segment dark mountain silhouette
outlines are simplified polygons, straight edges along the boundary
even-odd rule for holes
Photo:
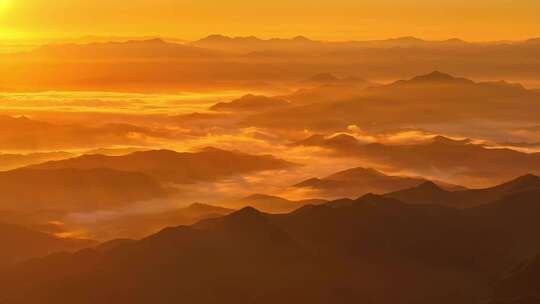
[[[253,95],[249,94],[244,96],[240,98],[227,103],[219,103],[209,108],[209,110],[213,111],[222,112],[262,112],[266,111],[285,107],[290,106],[289,102],[283,99],[263,96]]]
[[[280,197],[268,195],[260,194],[255,194],[236,200],[231,200],[217,203],[220,205],[235,209],[240,209],[246,207],[253,207],[257,209],[265,212],[276,213],[283,213],[290,212],[301,207],[305,205],[314,204],[321,204],[327,201],[320,199],[310,199],[306,200],[294,201],[288,200]]]
[[[244,123],[250,125],[287,129],[292,128],[309,128],[316,131],[342,130],[351,125],[356,125],[364,129],[382,130],[402,127],[406,125],[418,126],[449,123],[456,124],[466,124],[476,120],[487,120],[496,123],[504,123],[516,119],[525,124],[538,124],[538,119],[527,110],[539,108],[537,101],[540,96],[537,91],[524,89],[523,87],[494,82],[484,83],[456,77],[440,72],[435,72],[390,84],[372,87],[368,89],[350,87],[337,89],[346,93],[337,93],[326,88],[316,88],[309,91],[309,99],[302,98],[302,94],[293,94],[286,98],[297,106],[251,115]],[[272,119],[280,116],[279,123]],[[301,103],[296,102],[296,98],[301,99]]]
[[[393,84],[394,86],[399,85],[424,85],[428,84],[441,85],[475,85],[474,81],[468,79],[455,77],[449,74],[443,73],[439,71],[435,71],[428,74],[424,75],[417,76],[409,80],[404,80],[398,81]]]
[[[293,188],[302,189],[312,192],[314,196],[335,199],[343,197],[355,198],[368,193],[382,194],[399,190],[413,187],[427,181],[422,178],[402,176],[392,176],[384,174],[374,169],[358,167],[342,171],[321,179],[319,178],[314,178],[306,180],[293,186]],[[462,187],[439,182],[440,185],[451,191],[462,190]]]
[[[479,144],[475,144],[468,140],[455,140],[442,136],[438,136],[426,142],[417,144],[399,144],[389,145],[377,143],[365,144],[350,135],[344,134],[328,138],[317,134],[297,143],[298,145],[311,146],[318,146],[328,148],[334,151],[338,154],[356,157],[377,165],[415,172],[421,176],[436,176],[443,172],[447,181],[459,180],[464,183],[485,185],[490,184],[497,184],[515,177],[529,173],[540,174],[540,153],[525,153],[510,149],[492,148]]]
[[[282,266],[289,265],[300,274],[308,271],[299,265],[306,263],[299,257],[306,256],[288,235],[283,232],[261,213],[251,208],[246,208],[209,225],[204,229],[197,229],[183,226],[174,228],[168,228],[156,234],[134,243],[123,244],[107,252],[87,250],[72,256],[53,256],[20,266],[18,279],[26,275],[26,271],[33,271],[32,282],[57,282],[53,285],[36,287],[34,295],[18,299],[17,289],[13,293],[2,295],[2,300],[9,302],[13,299],[28,301],[41,298],[40,303],[50,303],[54,301],[61,303],[77,298],[79,303],[91,303],[95,301],[128,301],[132,303],[144,303],[150,300],[160,303],[181,300],[185,300],[191,303],[221,303],[236,299],[242,302],[272,290],[267,287],[277,284],[284,287],[292,283],[299,287],[299,277],[291,278],[284,277],[289,271]],[[88,297],[84,296],[89,289],[102,290],[99,286],[108,286],[112,293],[99,291]],[[59,294],[57,288],[65,283],[71,287]],[[139,273],[131,279],[125,280],[128,272],[132,274]],[[47,265],[53,266],[53,271],[49,271]]]
[[[97,243],[91,240],[59,238],[43,233],[39,232],[20,226],[5,224],[0,224],[0,241],[3,245],[0,254],[0,269],[4,267],[9,266],[27,259],[46,256],[55,252],[64,251],[76,251],[86,247],[94,246]]]
[[[80,169],[66,168],[45,170],[33,169],[19,169],[0,173],[0,210],[15,210],[27,212],[41,210],[75,211],[90,210],[105,208],[114,208],[131,204],[135,202],[167,197],[167,191],[151,178],[143,173],[118,171],[110,169]]]
[[[451,205],[457,203],[461,203],[461,201],[458,202],[454,200],[455,196],[449,191],[447,191],[441,188],[434,183],[429,181],[408,189],[399,190],[385,195],[388,197],[394,198],[407,203],[412,204],[430,204]]]
[[[76,155],[72,153],[59,151],[60,152],[46,152],[40,153],[18,154],[4,154],[0,153],[0,171],[6,171],[28,166],[45,162],[65,159],[75,157]]]
[[[327,303],[337,299],[342,303],[356,303],[370,300],[376,303],[478,303],[489,297],[493,281],[518,262],[524,260],[535,250],[540,251],[538,190],[519,193],[475,208],[456,209],[433,205],[411,205],[393,199],[371,194],[355,200],[343,200],[320,205],[306,206],[289,214],[269,215],[248,207],[224,217],[206,220],[192,226],[169,228],[141,240],[118,244],[109,250],[84,250],[72,255],[55,255],[31,261],[0,275],[1,284],[11,292],[1,296],[4,303],[93,303],[97,302],[134,303],[183,301],[193,303]],[[532,263],[523,269],[535,269]],[[526,283],[532,282],[527,271]]]
[[[387,194],[385,196],[393,198],[412,204],[439,204],[452,207],[465,208],[476,206],[496,201],[515,194],[536,190],[540,190],[540,177],[530,174],[518,178],[509,182],[493,187],[481,189],[470,189],[458,191],[449,191],[445,190],[431,182],[426,182],[416,187],[402,190]]]
[[[130,239],[116,239],[102,243],[97,246],[94,247],[95,250],[100,252],[104,252],[105,253],[114,250],[119,247],[124,246],[131,244],[132,244],[137,241],[136,240]]]
[[[97,224],[87,228],[99,239],[108,239],[118,237],[139,239],[159,231],[166,227],[182,225],[190,225],[205,219],[222,217],[235,211],[235,210],[222,207],[198,203],[195,203],[185,207],[169,208],[165,210],[149,211],[142,213],[126,214],[121,217],[108,220],[103,220]]]
[[[180,153],[168,150],[160,150],[137,152],[122,156],[88,155],[61,161],[50,162],[29,167],[33,169],[47,170],[67,168],[84,169],[106,168],[115,170],[131,172],[141,172],[161,182],[188,183],[203,181],[212,181],[231,176],[245,173],[286,168],[294,165],[288,162],[269,155],[251,155],[238,152],[221,150],[214,148],[205,148],[199,152],[193,153]]]

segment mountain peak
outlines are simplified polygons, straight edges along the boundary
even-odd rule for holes
[[[257,216],[261,216],[263,215],[262,212],[259,211],[253,207],[249,206],[247,207],[245,207],[233,213],[230,217],[246,217]]]
[[[157,37],[155,38],[153,38],[141,40],[132,40],[128,41],[128,43],[145,44],[166,44],[167,42],[161,38]]]
[[[327,177],[326,179],[333,180],[360,180],[366,178],[381,177],[386,176],[378,170],[371,168],[358,167],[336,173]]]
[[[417,76],[408,81],[414,83],[472,83],[474,82],[468,79],[455,77],[449,74],[438,71],[437,71],[430,72],[432,73]]]
[[[219,34],[213,34],[211,35],[210,35],[201,39],[200,41],[215,41],[213,42],[222,41],[228,41],[232,39],[230,37]]]
[[[294,36],[293,40],[299,42],[311,42],[312,40],[304,36],[300,35],[295,37]]]
[[[429,80],[433,81],[433,80],[437,81],[446,80],[452,80],[456,79],[456,78],[449,74],[438,71],[434,71],[432,72],[424,75],[416,76],[415,79],[418,80]]]
[[[524,188],[525,189],[531,187],[540,187],[540,177],[536,175],[532,174],[526,174],[506,183],[499,186],[500,187],[511,187],[515,189],[520,189]]]
[[[346,134],[337,134],[339,135],[335,135],[327,139],[328,142],[335,144],[358,144],[358,141],[354,136]]]
[[[432,181],[426,181],[417,186],[416,188],[420,190],[439,191],[445,191]]]
[[[392,39],[388,39],[391,41],[403,42],[414,43],[418,43],[425,42],[425,40],[412,36],[403,36],[401,37],[394,38]]]

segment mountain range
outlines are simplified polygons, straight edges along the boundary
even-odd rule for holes
[[[434,67],[454,73],[477,78],[507,79],[533,83],[539,72],[533,68],[540,45],[535,40],[508,42],[475,43],[454,39],[439,41],[429,41],[413,37],[404,37],[386,40],[335,42],[316,41],[300,36],[290,39],[271,39],[265,40],[254,37],[231,37],[213,35],[198,41],[183,43],[159,38],[104,42],[51,44],[18,54],[3,54],[0,59],[11,71],[5,75],[3,85],[9,90],[84,89],[88,90],[101,89],[144,91],[158,90],[171,92],[180,85],[182,89],[205,88],[209,87],[233,89],[246,88],[270,88],[275,85],[300,81],[322,72],[371,79],[375,81],[397,79],[426,72]],[[39,69],[42,77],[34,77],[31,68],[36,62],[40,62]]]
[[[289,162],[276,158],[270,155],[251,155],[234,151],[227,151],[211,147],[207,147],[198,152],[192,153],[180,153],[169,150],[158,150],[137,152],[120,156],[109,156],[97,154],[91,155],[85,155],[75,158],[57,161],[52,161],[27,167],[31,169],[44,170],[73,169],[86,170],[102,168],[127,172],[138,172],[143,173],[160,182],[183,183],[190,183],[206,181],[212,181],[245,173],[250,173],[259,171],[283,169],[295,165]]]
[[[478,82],[435,71],[431,73],[384,85],[370,87],[366,90],[362,88],[353,89],[347,98],[340,98],[336,100],[334,91],[327,92],[323,89],[311,90],[311,104],[302,103],[297,106],[256,114],[246,120],[245,124],[263,127],[286,128],[309,128],[315,130],[343,130],[352,124],[368,130],[373,129],[375,125],[378,130],[397,128],[407,125],[425,126],[449,123],[467,123],[473,120],[490,120],[493,124],[518,120],[522,123],[538,123],[538,119],[529,111],[538,107],[539,92],[535,90],[528,90],[519,85],[510,84],[505,82]],[[291,103],[295,103],[294,95],[287,97]],[[279,123],[272,118],[280,117]]]
[[[371,168],[358,167],[335,173],[324,178],[314,178],[308,179],[292,186],[293,190],[304,191],[315,197],[334,199],[346,197],[351,198],[356,198],[368,193],[382,194],[394,191],[410,188],[422,184],[428,180],[416,177],[398,176],[390,176]],[[447,190],[452,191],[463,189],[462,187],[441,182],[436,182]]]
[[[422,176],[440,176],[446,181],[461,181],[469,185],[490,185],[499,183],[530,172],[536,174],[540,174],[540,153],[526,153],[504,148],[493,148],[467,140],[457,140],[442,136],[435,136],[425,141],[419,143],[389,144],[363,142],[351,135],[342,134],[330,137],[315,135],[296,143],[301,146],[314,146],[327,148],[340,155],[354,157],[365,161],[373,165],[388,166],[398,170],[405,170],[414,172]]]
[[[219,103],[212,106],[209,110],[213,111],[222,112],[262,112],[270,110],[277,109],[289,106],[291,104],[287,101],[282,99],[263,96],[252,95],[246,95],[238,99],[225,103]]]
[[[106,250],[89,249],[73,254],[57,254],[18,265],[0,275],[2,285],[11,292],[2,294],[3,303],[96,303],[135,303],[185,301],[192,303],[324,303],[339,298],[341,303],[356,303],[363,301],[382,303],[480,303],[493,299],[506,299],[502,295],[527,297],[534,281],[520,279],[524,276],[533,277],[536,263],[531,262],[506,280],[500,279],[512,268],[540,252],[538,189],[514,193],[478,207],[460,209],[424,204],[407,204],[395,199],[371,194],[344,203],[339,201],[306,206],[288,214],[270,215],[248,207],[223,217],[205,220],[191,226],[170,227],[138,241],[112,243]]]
[[[448,191],[429,181],[423,183],[413,188],[396,191],[391,193],[385,194],[386,197],[394,198],[406,203],[415,204],[439,204],[457,208],[468,208],[477,206],[498,200],[503,198],[507,195],[536,190],[540,190],[540,177],[533,175],[525,175],[506,183],[501,184],[493,187],[481,189],[472,189],[453,191]]]
[[[5,244],[0,254],[0,270],[15,263],[37,257],[43,257],[58,251],[70,252],[74,252],[86,247],[96,246],[97,242],[90,240],[62,238],[55,237],[44,233],[39,232],[20,226],[8,224],[0,224],[0,243]]]
[[[25,116],[15,117],[4,115],[0,115],[0,128],[8,130],[11,132],[3,132],[0,136],[0,145],[4,151],[16,150],[14,151],[42,151],[76,149],[88,150],[97,147],[118,146],[139,146],[148,144],[140,138],[146,137],[167,138],[167,134],[161,130],[156,130],[131,124],[117,123],[107,123],[102,125],[92,126],[70,123],[53,123],[29,118]]]
[[[26,212],[42,210],[71,211],[85,211],[106,208],[115,208],[132,204],[139,201],[163,198],[168,195],[168,191],[150,177],[140,172],[129,172],[101,168],[86,169],[64,168],[45,170],[23,168],[11,171],[0,172],[0,209]],[[31,191],[28,190],[31,184]]]
[[[0,171],[7,171],[35,164],[43,163],[43,162],[59,160],[75,157],[76,155],[72,153],[59,151],[60,152],[43,152],[39,153],[19,154],[14,154],[0,153]]]
[[[241,209],[247,207],[253,207],[264,212],[275,213],[287,213],[297,209],[306,205],[316,204],[317,205],[327,202],[323,199],[308,199],[296,201],[289,200],[281,197],[262,194],[254,194],[246,197],[234,200],[228,200],[220,202],[216,202],[216,204],[230,208],[237,209]]]

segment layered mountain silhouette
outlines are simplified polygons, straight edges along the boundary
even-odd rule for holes
[[[223,217],[205,220],[194,225],[168,228],[139,241],[120,242],[109,250],[86,250],[73,254],[54,255],[22,264],[0,275],[2,286],[11,291],[1,295],[4,303],[66,303],[125,302],[134,303],[184,301],[191,303],[325,303],[339,299],[342,304],[372,301],[379,303],[481,303],[492,297],[495,279],[531,256],[540,251],[538,190],[528,190],[477,207],[458,209],[434,205],[403,203],[396,199],[370,194],[357,199],[306,206],[288,214],[270,215],[248,207]],[[534,274],[536,262],[531,262],[503,282],[500,290],[518,290],[505,295],[529,296],[528,290],[534,295]]]
[[[137,152],[139,152],[148,151],[152,149],[144,148],[129,147],[127,148],[98,148],[89,150],[84,152],[84,154],[88,155],[99,154],[97,155],[116,156],[121,156]],[[69,157],[72,158],[74,157]]]
[[[305,48],[321,47],[325,44],[302,36],[298,36],[291,39],[285,39],[275,38],[266,40],[258,38],[254,36],[240,37],[230,37],[222,35],[211,35],[190,44],[196,47],[241,53],[250,53],[271,51],[298,50]]]
[[[9,224],[0,224],[0,242],[5,245],[0,253],[0,269],[10,266],[17,262],[21,262],[30,258],[43,257],[58,251],[71,252],[77,251],[83,248],[95,246],[96,242],[91,240],[73,239],[65,239],[59,238],[23,227]]]
[[[480,205],[495,201],[514,194],[535,190],[540,190],[540,177],[533,175],[525,175],[509,182],[489,188],[479,189],[473,189],[453,191],[448,191],[443,189],[432,182],[425,182],[413,188],[398,191],[386,194],[385,196],[397,199],[401,201],[413,204],[437,204],[446,205],[451,207],[466,208]]]
[[[490,148],[480,144],[475,144],[468,140],[456,140],[441,136],[434,137],[426,142],[415,144],[396,144],[392,145],[376,143],[370,143],[366,144],[349,135],[342,134],[334,137],[327,137],[315,135],[296,143],[305,146],[318,146],[328,148],[342,155],[353,156],[383,166],[390,166],[402,170],[406,170],[415,172],[422,176],[434,176],[443,175],[448,180],[460,180],[465,183],[482,185],[499,183],[530,172],[540,175],[540,153],[526,153],[508,149],[496,148]]]
[[[60,152],[44,152],[40,153],[18,154],[5,154],[0,153],[0,171],[7,171],[35,164],[43,163],[43,162],[59,160],[75,157],[76,155],[72,153],[58,151]]]
[[[4,116],[0,115],[0,128],[11,131],[0,133],[0,146],[5,150],[21,150],[40,151],[78,149],[93,149],[97,147],[121,145],[135,146],[148,144],[145,141],[140,139],[146,136],[161,138],[168,138],[168,134],[159,130],[155,130],[148,128],[129,124],[117,123],[112,123],[95,126],[89,126],[77,124],[55,123],[51,123],[33,119],[24,116],[18,117]]]
[[[355,198],[368,193],[382,194],[403,189],[407,189],[424,183],[426,180],[422,178],[399,176],[390,176],[371,168],[366,168],[358,167],[338,172],[324,178],[312,178],[304,181],[292,186],[293,189],[309,191],[315,197],[331,198],[335,199],[344,197]],[[438,182],[441,186],[450,191],[462,189],[461,187],[440,182]]]
[[[340,98],[334,97],[344,94],[329,91],[325,88],[311,90],[309,105],[303,102],[297,106],[254,115],[246,120],[244,124],[278,128],[310,128],[316,130],[343,130],[352,124],[365,128],[372,128],[375,124],[379,130],[390,129],[413,124],[417,126],[450,123],[468,123],[475,120],[491,120],[493,124],[507,122],[513,119],[519,119],[521,123],[538,123],[537,118],[526,110],[538,108],[539,93],[534,90],[528,90],[518,85],[511,85],[499,82],[477,82],[436,71],[428,74],[417,76],[408,80],[400,81],[386,85],[372,87],[368,89],[349,87],[350,93]],[[288,96],[288,100],[295,104],[295,95]],[[279,123],[271,118],[280,117]]]
[[[400,37],[386,40],[333,42],[317,41],[301,36],[290,39],[260,39],[256,37],[229,37],[221,35],[213,35],[200,40],[188,43],[178,43],[157,38],[80,44],[59,44],[47,45],[30,52],[0,56],[0,61],[9,63],[12,68],[3,85],[10,89],[84,89],[113,88],[117,90],[159,90],[172,91],[175,87],[190,88],[213,87],[238,89],[254,83],[282,84],[284,80],[297,82],[324,71],[354,76],[360,69],[366,79],[398,79],[426,72],[435,67],[470,77],[504,79],[513,78],[532,82],[537,75],[533,64],[540,46],[535,40],[493,43],[473,43],[455,39],[439,41],[429,41],[413,37]],[[32,77],[36,61],[44,63],[39,66],[40,78]],[[521,70],[521,76],[516,76],[515,70]],[[505,65],[501,66],[500,59],[505,58]]]
[[[260,112],[287,107],[291,104],[284,99],[253,95],[249,94],[251,95],[246,95],[240,98],[227,103],[219,103],[209,108],[209,110],[213,111],[222,112]]]
[[[457,39],[452,39],[440,41],[429,41],[414,37],[401,37],[383,40],[338,42],[316,41],[303,36],[298,36],[288,39],[279,38],[263,39],[254,36],[240,37],[232,37],[221,35],[211,35],[191,43],[191,45],[204,48],[247,53],[270,51],[279,51],[283,52],[287,51],[306,52],[312,51],[327,52],[342,50],[347,50],[351,51],[366,48],[387,48],[406,47],[410,48],[423,47],[430,48],[460,46],[468,46],[467,42]]]
[[[293,201],[276,196],[260,194],[254,194],[240,199],[223,201],[217,203],[220,205],[235,209],[240,209],[246,207],[253,207],[264,212],[275,213],[286,213],[297,209],[305,205],[316,204],[321,204],[327,201],[320,199],[310,199],[297,201]]]
[[[123,42],[103,42],[84,44],[52,44],[43,46],[31,52],[26,56],[65,59],[69,58],[78,60],[89,59],[107,59],[111,60],[115,59],[144,58],[206,58],[221,55],[221,52],[204,49],[172,42],[168,42],[158,38],[145,40],[131,40]]]
[[[185,183],[190,183],[206,181],[213,181],[239,174],[261,171],[281,169],[293,166],[293,164],[269,155],[251,155],[238,152],[221,150],[209,147],[198,152],[192,153],[180,153],[169,150],[158,150],[137,152],[121,156],[89,155],[84,155],[80,157],[59,161],[45,163],[28,167],[32,169],[44,170],[63,169],[67,168],[84,170],[102,168],[128,172],[138,172],[143,173],[160,182]]]
[[[184,207],[170,207],[163,209],[158,208],[154,211],[139,212],[123,214],[120,216],[102,220],[94,224],[87,225],[75,223],[70,223],[74,228],[88,231],[99,240],[106,240],[120,237],[134,239],[139,239],[155,233],[166,227],[182,225],[190,225],[205,219],[222,217],[235,211],[236,210],[217,206],[199,203],[194,203]]]
[[[141,201],[163,198],[168,195],[168,191],[150,177],[142,173],[136,172],[130,172],[101,168],[95,168],[81,169],[67,167],[63,168],[43,170],[37,169],[19,169],[11,171],[0,172],[0,210],[13,210],[27,212],[41,210],[78,211],[114,208],[124,206]]]

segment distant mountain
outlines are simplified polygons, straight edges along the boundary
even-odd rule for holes
[[[383,40],[334,42],[312,40],[303,36],[299,36],[289,39],[278,38],[266,39],[261,39],[254,36],[240,37],[230,37],[222,35],[211,35],[207,37],[191,43],[191,45],[198,47],[248,53],[249,52],[276,51],[290,51],[302,52],[311,51],[328,52],[342,50],[354,50],[374,48],[413,48],[417,47],[428,48],[437,48],[463,46],[468,46],[467,42],[457,39],[452,39],[440,41],[430,41],[424,40],[414,37],[401,37]]]
[[[0,133],[0,146],[4,151],[17,150],[42,151],[76,149],[93,149],[101,146],[130,145],[137,146],[146,144],[146,142],[133,134],[138,134],[142,137],[149,136],[160,138],[166,137],[165,133],[147,128],[128,124],[105,124],[91,127],[77,124],[60,124],[52,123],[31,119],[25,116],[19,117],[4,116],[0,115],[0,128],[12,131]]]
[[[327,85],[346,84],[350,84],[348,85],[354,84],[366,86],[371,84],[370,82],[363,79],[358,78],[354,77],[349,77],[341,78],[334,75],[330,73],[321,73],[313,76],[305,80],[304,83],[314,85]]]
[[[358,199],[304,207],[289,214],[269,215],[248,207],[221,218],[205,220],[194,225],[168,228],[139,241],[122,242],[109,250],[84,250],[72,255],[54,255],[22,264],[7,272],[0,273],[0,283],[11,292],[2,294],[3,303],[91,303],[107,301],[118,303],[164,303],[177,302],[202,303],[246,303],[245,299],[259,303],[328,303],[339,299],[341,303],[356,303],[369,300],[384,304],[427,303],[476,303],[487,295],[492,286],[493,279],[540,247],[538,201],[539,190],[525,192],[476,208],[462,210],[432,205],[409,205],[393,199],[371,194]]]
[[[266,51],[293,51],[296,49],[298,52],[304,48],[315,48],[324,46],[324,43],[312,40],[302,36],[298,36],[291,39],[283,39],[277,38],[265,40],[254,36],[242,37],[231,37],[220,35],[211,35],[207,37],[191,43],[192,46],[203,48],[242,53],[246,53]]]
[[[19,154],[4,154],[0,153],[0,171],[6,171],[15,169],[35,164],[43,163],[43,162],[59,160],[75,157],[76,154],[65,152],[45,152],[41,153]]]
[[[0,243],[4,245],[0,253],[0,269],[6,266],[9,266],[27,259],[45,256],[58,251],[76,251],[86,247],[94,246],[97,243],[91,240],[67,239],[62,239],[43,233],[31,230],[24,227],[14,225],[0,224]]]
[[[125,206],[136,202],[166,197],[168,192],[150,177],[142,173],[136,172],[128,172],[109,169],[89,168],[85,169],[63,168],[44,170],[23,168],[12,171],[0,172],[0,210],[15,210],[27,212],[42,210],[75,211],[95,210]]]
[[[540,174],[540,153],[526,153],[508,149],[492,148],[466,140],[456,140],[441,136],[434,137],[428,141],[415,144],[400,144],[388,145],[377,143],[364,143],[358,140],[354,136],[344,134],[330,137],[315,135],[296,143],[298,145],[324,147],[333,150],[336,154],[362,159],[375,165],[390,166],[396,169],[410,171],[422,176],[434,176],[443,175],[446,181],[460,181],[467,184],[473,184],[486,185],[499,183],[529,173]]]
[[[205,219],[216,218],[227,215],[235,211],[235,210],[222,207],[198,203],[195,203],[184,207],[177,207],[159,208],[155,211],[150,210],[145,212],[139,212],[123,214],[121,217],[114,217],[110,219],[104,219],[94,224],[86,225],[78,223],[71,223],[75,228],[91,232],[94,237],[100,240],[106,240],[119,237],[133,239],[139,239],[155,233],[167,227],[182,225],[191,225]]]
[[[285,213],[290,212],[301,207],[305,205],[316,204],[321,204],[327,201],[320,199],[312,199],[297,201],[293,201],[285,199],[280,197],[261,194],[255,194],[236,200],[231,200],[227,201],[219,202],[217,204],[228,207],[228,208],[239,209],[247,207],[253,207],[257,209],[261,210],[265,212],[276,213]]]
[[[136,152],[148,151],[151,149],[143,148],[137,148],[134,147],[130,148],[99,148],[86,151],[83,154],[91,155],[96,154],[110,156],[120,156],[130,154]]]
[[[43,46],[25,55],[39,58],[44,57],[62,59],[64,60],[70,58],[79,60],[84,59],[115,59],[150,58],[206,58],[221,55],[221,53],[216,51],[208,50],[178,43],[168,42],[158,38],[153,39],[141,40],[133,40],[118,42],[101,42],[82,44],[51,44]]]
[[[439,71],[435,71],[428,74],[424,75],[417,76],[409,80],[404,80],[398,81],[393,84],[394,86],[399,85],[416,85],[429,84],[442,85],[446,84],[451,85],[457,85],[461,84],[466,85],[475,85],[474,81],[464,78],[458,78],[453,76],[449,74],[443,73]]]
[[[314,178],[306,180],[291,187],[298,189],[302,189],[311,193],[316,197],[331,198],[335,199],[344,197],[355,198],[368,193],[382,194],[390,192],[413,187],[425,182],[425,179],[416,177],[396,176],[392,176],[386,175],[374,169],[358,167],[336,173],[324,178]],[[464,189],[461,187],[439,182],[440,185],[450,190]]]
[[[105,168],[129,172],[141,172],[161,182],[190,183],[204,181],[212,181],[235,175],[261,171],[281,169],[293,166],[293,164],[269,155],[251,155],[238,152],[228,151],[212,148],[206,148],[199,152],[193,153],[180,153],[168,150],[158,150],[137,152],[122,156],[88,155],[61,161],[50,162],[29,167],[33,169],[45,170],[69,168],[78,169],[88,169]]]
[[[517,119],[525,125],[539,123],[538,119],[530,113],[530,108],[540,110],[537,101],[540,95],[536,90],[527,90],[521,86],[498,82],[481,83],[436,71],[386,85],[375,86],[367,88],[350,85],[331,91],[326,88],[315,88],[301,94],[292,94],[286,98],[296,106],[253,115],[245,120],[245,125],[251,125],[284,129],[309,128],[316,131],[343,130],[352,124],[364,129],[386,130],[403,127],[405,125],[426,126],[441,124],[466,124],[478,120],[487,120],[502,123]],[[278,124],[273,117],[281,117]],[[302,96],[309,93],[309,99]]]
[[[237,99],[230,102],[224,103],[219,103],[212,106],[209,110],[219,112],[251,112],[255,113],[270,110],[282,108],[290,106],[289,102],[283,99],[263,96],[253,95],[249,94]]]
[[[11,72],[3,78],[2,86],[8,90],[84,90],[151,91],[179,92],[177,90],[218,89],[237,90],[271,88],[293,82],[295,86],[308,76],[325,71],[347,75],[355,75],[362,69],[362,77],[375,80],[394,80],[426,72],[435,67],[439,69],[470,77],[517,80],[533,87],[538,74],[534,68],[540,44],[534,40],[476,43],[454,39],[431,41],[414,37],[401,37],[390,39],[366,41],[317,41],[301,36],[288,39],[262,39],[255,37],[229,37],[221,35],[214,35],[189,43],[177,43],[172,40],[137,38],[127,41],[119,41],[118,37],[110,37],[110,42],[104,42],[103,38],[77,42],[102,41],[98,43],[48,45],[23,54],[1,54],[0,61],[12,64]],[[46,60],[47,64],[36,67],[35,61]],[[507,64],[501,66],[499,58],[507,58]],[[42,77],[32,77],[37,70]],[[519,78],[515,70],[521,70]]]

